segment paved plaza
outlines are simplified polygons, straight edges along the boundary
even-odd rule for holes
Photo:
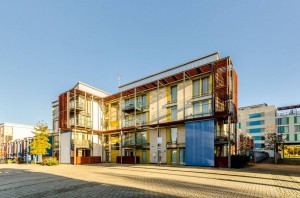
[[[300,197],[300,170],[299,166],[278,165],[268,164],[259,164],[250,168],[238,169],[224,169],[216,168],[198,167],[143,165],[132,165],[104,164],[83,166],[63,165],[51,167],[46,166],[34,165],[0,164],[0,198],[25,197],[55,197],[59,198],[64,197],[165,197],[272,197]]]

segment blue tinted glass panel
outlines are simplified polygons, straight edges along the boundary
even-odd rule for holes
[[[202,120],[204,121],[189,122],[185,124],[186,132],[186,165],[210,166],[214,166],[214,120]]]
[[[263,128],[255,128],[253,129],[249,129],[249,133],[258,133],[263,132],[262,129]]]
[[[254,147],[257,148],[264,148],[265,147],[264,144],[254,144]]]
[[[249,126],[254,126],[263,124],[262,123],[262,121],[251,121],[250,123],[249,121]]]
[[[253,139],[256,140],[261,140],[261,136],[254,136]]]
[[[262,113],[255,113],[253,114],[249,114],[249,118],[257,118],[262,117],[261,114]]]

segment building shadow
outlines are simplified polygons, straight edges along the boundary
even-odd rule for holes
[[[1,168],[0,166],[0,198],[13,197],[37,198],[44,197],[73,197],[88,197],[86,198],[95,197],[164,197],[179,197],[169,195],[163,192],[157,192],[148,190],[125,186],[108,184],[100,182],[90,182],[46,173],[34,172],[25,169]]]

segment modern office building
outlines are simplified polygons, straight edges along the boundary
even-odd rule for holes
[[[242,130],[244,132],[248,133],[253,137],[254,143],[254,150],[258,151],[263,150],[265,150],[265,140],[266,130],[268,126],[276,125],[275,124],[276,110],[276,106],[268,106],[268,105],[264,103],[265,104],[261,104],[244,107],[240,107],[238,110],[238,128]],[[274,155],[274,151],[268,151],[269,155],[272,156]]]
[[[9,147],[7,147],[7,144],[11,141],[11,145],[16,145],[16,143],[12,143],[13,142],[29,137],[29,138],[34,136],[34,134],[32,132],[34,128],[33,126],[25,125],[21,124],[7,123],[3,123],[1,124],[0,125],[0,157],[5,157],[9,155],[12,157],[13,155],[17,155],[17,152],[8,152]],[[10,151],[16,150],[16,147],[10,147],[11,150]]]
[[[238,79],[230,57],[220,58],[219,53],[213,53],[148,76],[123,85],[119,87],[119,93],[110,94],[80,82],[71,89],[59,95],[58,100],[53,103],[53,130],[61,131],[54,142],[59,148],[55,150],[62,163],[78,163],[86,160],[93,161],[100,157],[101,161],[108,162],[133,163],[157,163],[214,166],[218,164],[218,160],[230,156],[231,152],[235,152],[238,93],[237,89]]]
[[[285,144],[294,144],[300,143],[300,105],[291,105],[293,106],[288,106],[278,107],[277,110],[276,119],[277,129],[278,133],[280,133],[284,135],[284,140]]]

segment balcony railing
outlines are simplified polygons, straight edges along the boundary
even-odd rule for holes
[[[76,101],[76,110],[84,110],[84,103]],[[74,101],[70,101],[69,106],[70,110],[74,110],[75,108],[75,102]]]
[[[147,121],[143,120],[137,120],[135,124],[135,120],[133,119],[131,120],[123,120],[122,125],[122,127],[128,127],[137,126],[141,126],[149,124]]]
[[[228,141],[228,132],[226,131],[219,131],[215,133],[215,140],[218,141],[222,141],[220,142],[225,141],[223,142],[227,141]],[[234,133],[230,133],[230,139],[233,140],[234,140],[235,136],[234,137]]]
[[[92,128],[92,122],[90,121],[88,121],[84,119],[78,119],[77,117],[76,122],[76,126],[81,127]],[[70,119],[70,124],[71,126],[75,126],[75,119],[73,118]]]
[[[73,138],[72,143],[73,146],[75,141],[76,143],[76,147],[79,148],[89,148],[93,145],[91,145],[91,141],[89,140],[85,140],[77,139],[76,142]]]
[[[134,111],[135,109],[139,111],[141,111],[149,109],[149,104],[141,102],[142,101],[137,101],[136,103],[136,107],[135,105],[135,101],[133,100],[129,100],[131,101],[126,101],[123,105],[122,107],[122,111],[127,112]]]

